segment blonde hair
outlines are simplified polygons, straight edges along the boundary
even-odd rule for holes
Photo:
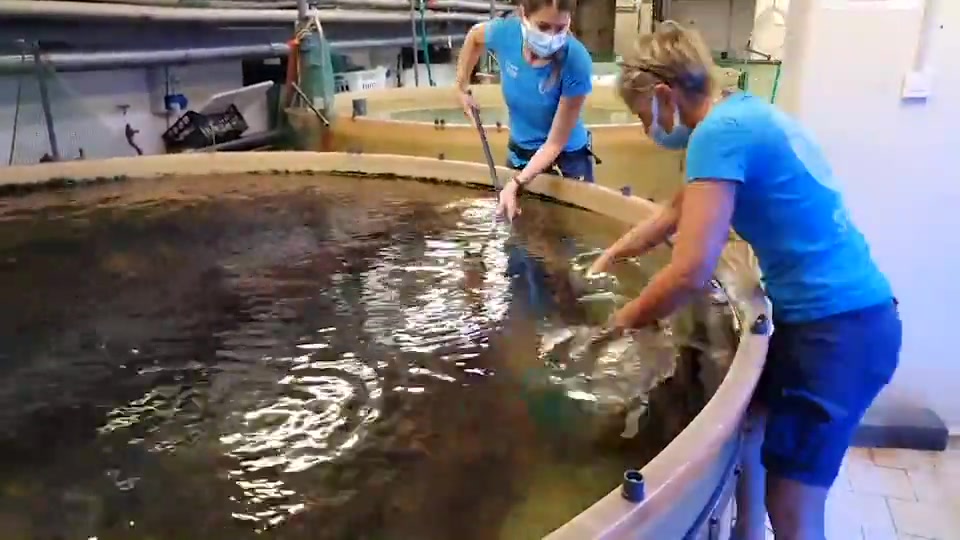
[[[631,50],[624,55],[618,87],[621,98],[629,105],[638,95],[650,91],[657,83],[665,83],[681,90],[692,96],[710,96],[713,92],[716,83],[713,79],[714,63],[709,49],[697,31],[688,29],[673,21],[663,21],[653,33],[640,35]]]

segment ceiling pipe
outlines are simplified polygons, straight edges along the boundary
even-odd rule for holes
[[[132,19],[142,22],[168,22],[230,24],[253,24],[276,23],[290,24],[297,20],[297,10],[269,9],[250,10],[199,8],[183,8],[57,1],[15,0],[2,0],[0,4],[0,17],[62,19],[74,21],[81,19]],[[309,11],[308,17],[316,13],[322,23],[405,23],[410,19],[407,13],[370,10],[321,9]],[[428,11],[424,16],[428,22],[458,21],[463,22],[481,22],[488,19],[487,14],[455,13]]]
[[[297,8],[299,2],[295,0],[208,0],[195,3],[195,7],[222,9],[290,9]],[[360,7],[405,10],[409,7],[410,2],[406,0],[321,0],[315,3],[321,8],[353,8]],[[430,9],[442,9],[485,12],[490,11],[490,3],[477,0],[435,0],[428,3]],[[196,9],[192,7],[184,7],[182,0],[84,0],[85,3],[104,4],[121,4],[143,6],[166,7],[173,7],[181,9]],[[509,11],[515,9],[514,5],[498,2],[494,4],[496,11]],[[37,1],[52,1],[50,0],[33,0]]]
[[[290,50],[286,43],[269,43],[269,44],[162,50],[140,50],[97,52],[66,52],[41,54],[41,60],[44,66],[52,69],[59,73],[138,68],[162,65],[173,65],[192,64],[225,60],[274,58],[286,56]],[[338,50],[395,46],[406,46],[410,40],[406,37],[397,38],[336,40],[330,40],[331,47]],[[34,69],[34,61],[30,56],[12,55],[0,56],[0,74],[29,72]],[[460,43],[464,40],[464,35],[441,35],[428,37],[428,41],[435,43]]]

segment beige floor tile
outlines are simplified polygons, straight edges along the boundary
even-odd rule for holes
[[[884,496],[907,500],[915,501],[916,497],[909,479],[905,470],[881,467],[874,465],[872,461],[850,460],[847,465],[847,473],[852,489],[855,493]]]
[[[893,520],[884,497],[837,490],[832,490],[828,499],[826,515],[828,540],[844,540],[848,538],[861,538],[864,530],[868,530],[877,537],[881,534],[891,534],[895,532]]]
[[[889,505],[896,529],[899,533],[940,540],[955,540],[960,534],[960,522],[954,513],[943,507],[932,503],[894,499],[888,499]]]
[[[866,448],[850,447],[847,452],[844,459],[844,462],[857,461],[861,461],[872,462],[871,448]]]
[[[948,450],[939,454],[936,463],[936,468],[939,472],[960,475],[960,450]]]
[[[837,477],[831,489],[835,490],[852,491],[852,486],[849,478],[848,469],[848,465],[845,459],[841,467]]]
[[[939,460],[940,453],[934,452],[917,451],[897,449],[871,449],[870,453],[874,464],[881,467],[892,468],[896,468],[906,470],[931,470],[935,468]]]
[[[901,540],[895,530],[883,529],[864,528],[863,534],[864,540]]]
[[[906,472],[919,501],[937,504],[960,512],[960,474],[945,473],[938,470],[926,471],[915,470]]]

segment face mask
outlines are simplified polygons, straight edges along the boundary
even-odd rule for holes
[[[566,31],[553,35],[543,32],[535,28],[524,18],[522,28],[521,26],[524,39],[527,45],[533,53],[540,57],[547,57],[552,55],[558,51],[566,44],[567,36]]]
[[[664,148],[674,150],[686,149],[691,132],[689,128],[681,123],[678,109],[675,113],[672,131],[668,133],[658,122],[659,114],[658,105],[658,101],[655,96],[652,99],[652,106],[653,122],[650,131],[650,135],[656,144]]]

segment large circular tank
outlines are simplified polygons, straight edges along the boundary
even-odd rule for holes
[[[549,539],[680,539],[718,525],[722,529],[729,527],[731,486],[742,418],[761,370],[767,347],[769,307],[759,287],[759,275],[748,247],[732,240],[722,258],[708,303],[695,307],[688,319],[675,322],[677,330],[695,335],[717,330],[705,327],[701,318],[713,312],[711,306],[731,308],[730,330],[738,333],[735,352],[701,359],[694,375],[712,396],[699,413],[660,453],[645,463],[640,471],[645,483],[645,496],[638,502],[627,502],[617,488],[549,535]],[[223,200],[245,197],[229,183],[248,174],[331,175],[426,181],[451,186],[490,186],[484,165],[411,157],[300,152],[197,154],[58,163],[0,169],[0,190],[7,196],[45,186],[62,187],[129,179],[144,179],[135,186],[143,191],[136,208],[147,220],[155,216],[151,208],[163,200],[188,199],[190,190],[168,178],[172,176],[216,176],[219,180],[199,189],[213,201],[221,188]],[[543,176],[530,187],[535,194],[614,219],[622,228],[657,211],[655,204],[602,187]],[[35,208],[36,216],[46,216],[77,203],[81,195],[69,191],[53,191],[45,200],[48,207]],[[532,491],[528,498],[550,497],[548,490]],[[510,171],[502,168],[497,171],[501,180],[509,178]],[[97,199],[109,209],[110,197]],[[137,479],[124,479],[127,490]],[[78,214],[80,222],[92,219],[86,214]],[[49,234],[43,248],[52,247]],[[276,248],[281,251],[292,246],[279,244]],[[120,260],[118,269],[128,264]],[[157,253],[161,263],[165,254]]]
[[[332,128],[328,138],[321,144],[319,134],[319,124],[311,113],[301,110],[292,113],[293,123],[305,136],[304,149],[425,156],[451,160],[483,162],[484,156],[476,131],[461,112],[453,88],[424,86],[361,91],[337,94]],[[670,199],[682,182],[682,152],[659,149],[645,134],[639,121],[629,115],[617,94],[615,86],[595,84],[583,110],[583,118],[592,135],[592,143],[599,162],[595,170],[597,183],[618,190],[628,185],[635,195],[657,202],[664,202]],[[505,164],[508,137],[507,115],[500,85],[476,85],[471,88],[479,105],[495,161],[498,165]],[[739,71],[717,67],[714,74],[720,89],[736,89]],[[365,115],[354,115],[353,100],[364,101]]]
[[[348,152],[385,153],[441,158],[448,160],[483,162],[484,156],[477,132],[460,110],[453,90],[447,86],[374,90],[338,94],[330,139],[331,149]],[[591,133],[594,151],[601,163],[594,169],[598,184],[617,189],[630,185],[635,194],[658,202],[668,200],[680,184],[682,153],[661,150],[646,136],[640,123],[626,112],[613,87],[597,86],[587,100],[584,118]],[[506,110],[499,85],[481,85],[473,87],[496,164],[505,164],[508,135]],[[316,119],[302,112],[297,113],[295,124],[317,134]],[[352,114],[353,100],[365,100],[366,115],[358,117]],[[318,137],[313,135],[307,144],[312,149],[319,149]]]

